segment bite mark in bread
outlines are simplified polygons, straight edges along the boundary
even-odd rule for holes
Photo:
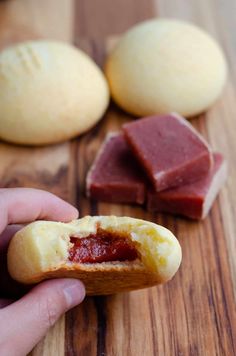
[[[67,223],[39,221],[30,224],[16,233],[10,244],[8,252],[8,268],[12,277],[18,281],[27,284],[39,282],[44,279],[66,277],[81,279],[86,287],[86,291],[88,295],[110,294],[130,290],[143,288],[168,281],[176,273],[181,261],[181,248],[176,238],[170,231],[163,227],[143,220],[125,217],[104,216],[87,217]],[[70,257],[75,245],[76,239],[80,240],[79,245],[86,241],[87,247],[86,252],[88,259],[81,262],[81,258],[76,260]],[[121,249],[117,254],[116,247],[121,245]],[[102,251],[92,251],[92,246]],[[104,245],[109,247],[103,251]]]

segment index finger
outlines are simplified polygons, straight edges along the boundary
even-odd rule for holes
[[[66,222],[78,218],[78,210],[68,203],[48,192],[41,190],[26,188],[8,188],[4,189],[0,189],[0,234],[8,224],[12,224],[25,223],[40,219],[45,220],[50,220]]]

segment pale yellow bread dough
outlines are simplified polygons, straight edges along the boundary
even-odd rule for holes
[[[66,43],[46,40],[39,40],[21,43],[3,50],[0,54],[0,138],[14,143],[32,145],[50,144],[66,140],[82,133],[94,126],[104,113],[109,101],[109,92],[106,80],[102,72],[92,59],[80,50]]]
[[[8,268],[11,275],[15,280],[24,283],[35,283],[47,278],[72,277],[81,279],[84,283],[88,294],[92,295],[101,294],[108,294],[146,287],[165,282],[172,278],[178,269],[181,261],[181,248],[175,236],[166,228],[147,221],[127,217],[105,216],[87,216],[83,218],[67,223],[40,221],[32,223],[17,232],[11,241],[8,252]],[[140,256],[139,260],[123,262],[111,262],[87,264],[73,263],[68,260],[71,236],[85,237],[92,233],[96,233],[98,222],[102,230],[124,233],[135,243]]]
[[[212,105],[219,96],[226,81],[227,69],[226,61],[222,51],[214,39],[208,34],[194,25],[181,21],[169,19],[153,19],[137,25],[122,36],[108,57],[105,66],[105,71],[110,87],[112,97],[123,109],[137,116],[146,116],[154,114],[161,114],[174,111],[184,116],[189,117],[200,113]]]

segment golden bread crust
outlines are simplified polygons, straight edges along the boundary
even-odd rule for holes
[[[103,270],[102,268],[89,267],[81,265],[74,266],[74,267],[66,265],[62,266],[56,270],[43,272],[39,275],[35,275],[29,283],[36,283],[45,279],[58,278],[77,278],[81,280],[86,287],[86,295],[106,295],[150,287],[164,282],[166,281],[160,280],[158,276],[146,270],[145,267],[137,263],[132,266],[127,266],[111,265],[107,268]]]

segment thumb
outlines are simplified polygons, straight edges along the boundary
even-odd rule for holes
[[[14,355],[24,355],[31,351],[31,350],[44,335],[47,331],[58,319],[66,311],[80,303],[85,298],[85,290],[83,285],[79,280],[71,279],[59,279],[44,282],[35,287],[26,295],[18,301],[5,308],[0,311],[0,346],[1,354]]]

